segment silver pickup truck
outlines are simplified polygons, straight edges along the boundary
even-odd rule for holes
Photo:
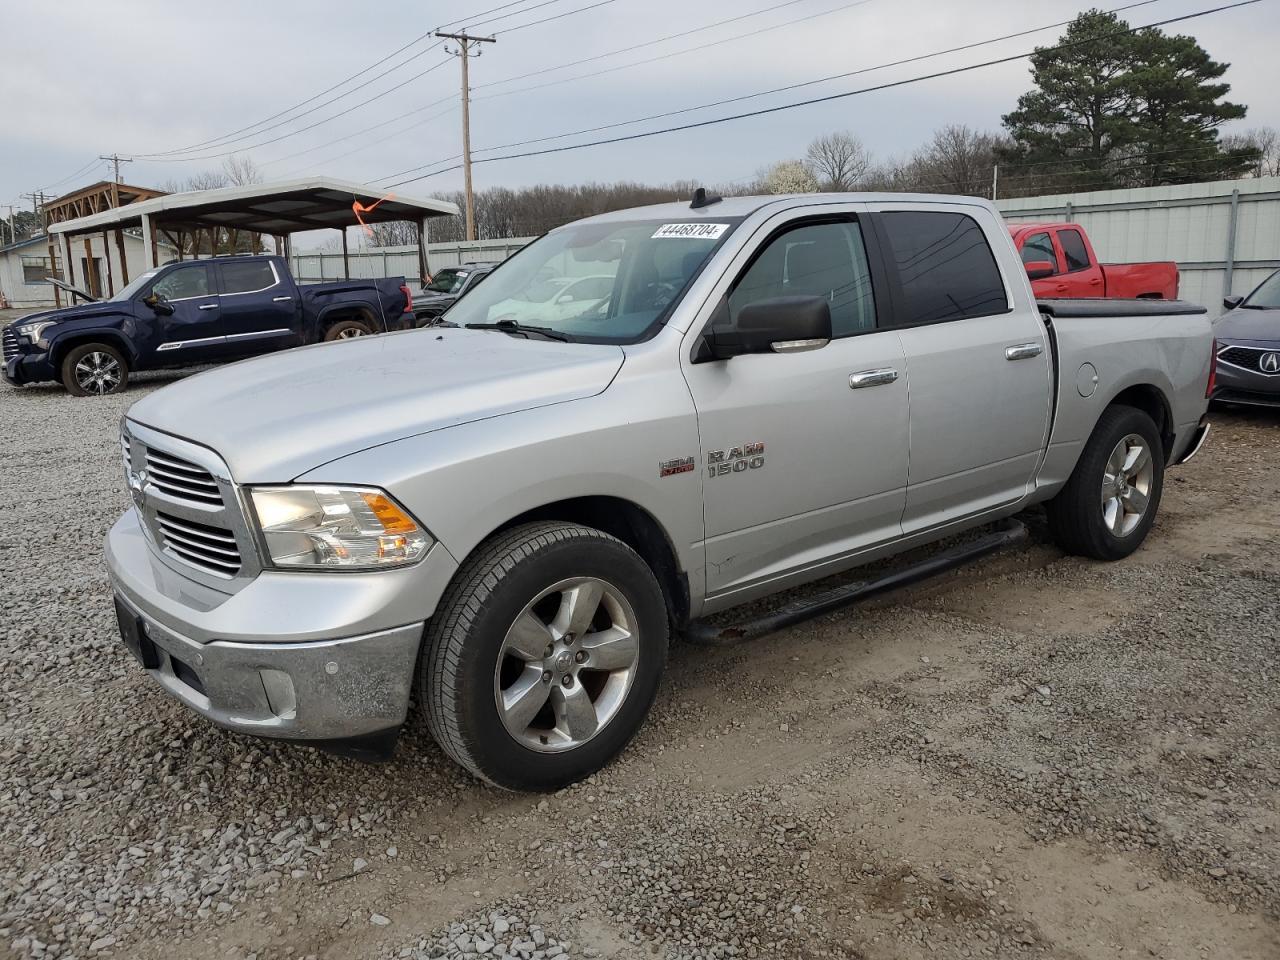
[[[692,202],[612,213],[556,229],[506,262],[434,327],[288,351],[197,375],[138,400],[122,422],[122,452],[133,506],[109,532],[106,549],[123,639],[156,682],[190,708],[232,731],[303,741],[366,758],[390,755],[414,698],[442,749],[477,776],[510,789],[553,789],[602,767],[634,736],[655,698],[671,634],[696,628],[710,614],[1046,504],[1053,534],[1066,551],[1101,560],[1122,559],[1141,544],[1156,517],[1166,467],[1189,458],[1203,440],[1214,351],[1206,311],[1180,302],[1035,301],[1023,265],[995,208],[975,198],[863,194],[721,199],[700,195]]]

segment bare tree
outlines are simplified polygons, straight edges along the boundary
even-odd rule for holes
[[[264,182],[262,172],[250,156],[237,155],[233,154],[224,161],[223,168],[226,180],[230,184],[239,186]]]
[[[808,165],[824,190],[839,191],[850,191],[867,172],[871,165],[870,155],[859,139],[846,132],[836,132],[815,138],[807,148],[807,159]]]
[[[1222,151],[1227,152],[1235,150],[1256,150],[1258,159],[1255,168],[1252,172],[1252,176],[1280,176],[1280,132],[1270,126],[1250,129],[1241,134],[1225,135],[1221,141]]]

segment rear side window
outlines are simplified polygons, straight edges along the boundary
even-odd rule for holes
[[[268,261],[227,262],[220,265],[223,294],[231,294],[252,292],[265,289],[274,285],[276,281],[271,265]]]
[[[1058,272],[1056,255],[1049,232],[1032,235],[1025,240],[1021,253],[1021,257],[1024,264],[1035,262],[1047,262],[1053,265],[1055,274]]]
[[[1083,239],[1077,230],[1061,230],[1058,234],[1066,262],[1068,272],[1073,272],[1090,268],[1089,259]]]
[[[827,300],[830,307],[833,335],[837,338],[876,329],[875,305],[867,257],[859,224],[855,222],[805,224],[775,237],[744,273],[729,297],[729,317],[734,326],[741,308],[758,301],[790,296],[819,296]]]
[[[971,216],[957,213],[921,211],[901,211],[881,214],[893,261],[896,265],[903,292],[902,324],[921,324],[992,315],[1009,311],[1008,299],[999,269],[981,228]]]

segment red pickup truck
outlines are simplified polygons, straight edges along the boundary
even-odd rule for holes
[[[1079,298],[1178,299],[1179,269],[1173,261],[1143,263],[1099,264],[1086,232],[1076,223],[1012,223],[1008,227],[1031,279],[1034,293],[1039,298]]]

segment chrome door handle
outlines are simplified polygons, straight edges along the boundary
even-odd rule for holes
[[[278,296],[274,297],[272,302],[288,302],[292,300],[292,296]]]
[[[856,389],[893,384],[898,378],[898,370],[891,368],[878,368],[852,374],[849,379],[850,389]]]
[[[1043,349],[1041,344],[1037,343],[1027,343],[1007,347],[1005,351],[1007,361],[1014,361],[1033,358],[1040,355]]]
[[[213,310],[218,309],[218,304],[205,304],[199,306],[198,309],[202,311],[207,310]]]

